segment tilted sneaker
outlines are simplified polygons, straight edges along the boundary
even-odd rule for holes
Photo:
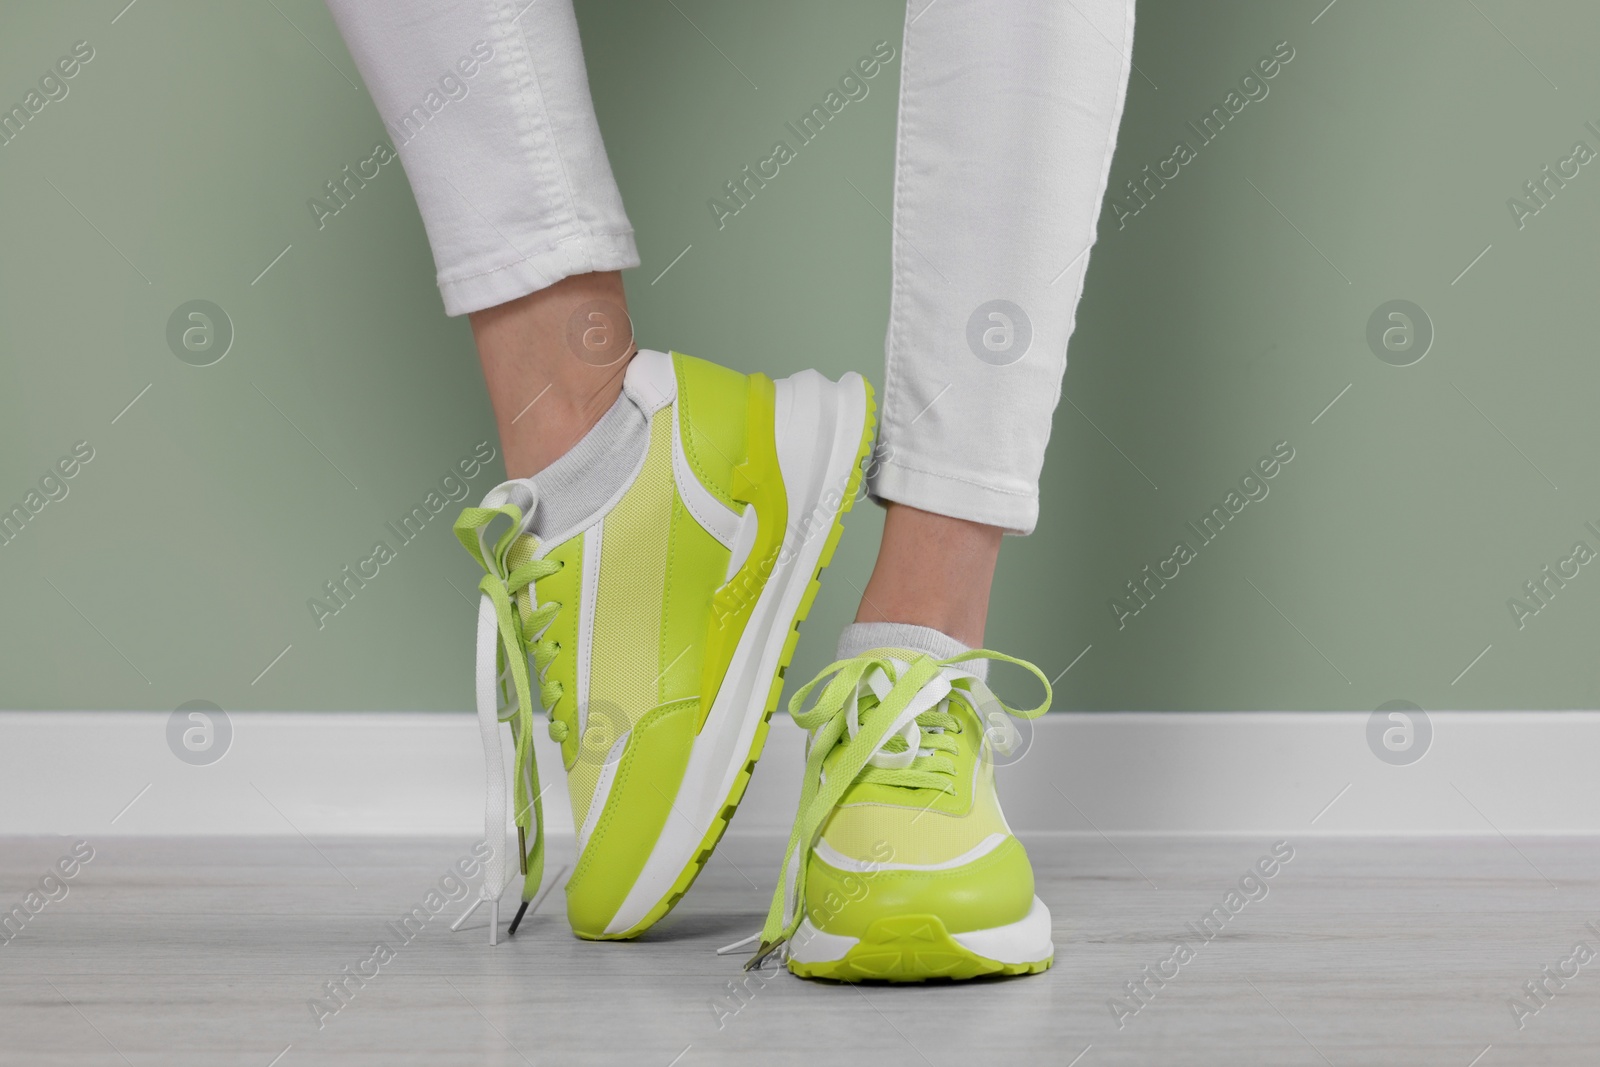
[[[477,646],[477,704],[488,768],[487,840],[495,849],[481,896],[496,902],[505,886],[506,789],[500,723],[509,722],[515,747],[514,802],[524,910],[540,885],[544,856],[541,793],[531,740],[536,707],[547,713],[549,737],[561,744],[579,850],[567,888],[569,921],[577,936],[594,939],[633,938],[665,915],[693,882],[733,815],[763,745],[797,635],[860,483],[874,420],[871,387],[853,372],[835,383],[810,370],[776,382],[759,373],[747,376],[682,354],[641,351],[626,371],[623,391],[645,416],[649,437],[638,466],[611,499],[541,541],[532,534],[539,478],[505,482],[457,520],[456,535],[484,568]],[[491,906],[491,943],[498,934],[498,908]]]
[[[940,660],[909,649],[878,649],[832,664],[795,695],[789,708],[800,726],[811,733],[800,808],[759,950],[747,968],[784,945],[790,971],[800,976],[846,980],[916,981],[1041,972],[1054,960],[1049,911],[1036,897],[1030,860],[1004,819],[994,788],[994,750],[1015,743],[1017,734],[1006,714],[1032,718],[1047,710],[1050,685],[1034,665],[982,649]],[[1023,665],[1045,684],[1045,702],[1021,712],[1005,707],[967,664],[981,658]],[[826,681],[813,708],[801,710],[809,693]]]

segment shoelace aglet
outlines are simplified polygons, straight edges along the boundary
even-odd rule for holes
[[[457,932],[464,923],[474,914],[478,907],[484,903],[484,898],[480,895],[472,903],[450,926],[451,932]]]
[[[764,960],[782,947],[785,940],[781,939],[776,941],[762,941],[756,953],[744,965],[743,970],[749,971],[759,967]]]
[[[530,904],[530,900],[523,900],[515,916],[511,922],[507,931],[507,938],[514,936]]]
[[[760,941],[762,935],[758,932],[735,942],[717,949],[715,954],[719,956],[732,954],[752,944]]]

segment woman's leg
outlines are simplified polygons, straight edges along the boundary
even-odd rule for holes
[[[1065,366],[1065,352],[1107,176],[1131,60],[1132,0],[913,0],[904,35],[885,400],[870,489],[888,508],[880,553],[857,617],[841,636],[831,678],[798,719],[812,730],[802,803],[753,967],[786,941],[791,972],[837,980],[922,980],[1039,973],[1055,958],[1049,907],[1038,898],[1027,852],[1004,822],[994,784],[996,756],[1021,757],[1002,702],[985,685],[988,655],[959,659],[982,640],[995,562],[1004,532],[1029,533],[1037,520],[1037,481]],[[1031,718],[1048,709],[1049,698],[1013,714]],[[847,892],[857,878],[868,879],[869,893]],[[859,698],[865,686],[878,697],[870,705]]]
[[[628,938],[645,930],[674,905],[719,840],[761,749],[798,623],[850,496],[847,489],[870,441],[870,390],[857,374],[832,383],[809,371],[776,382],[677,354],[635,351],[618,271],[639,262],[595,123],[570,0],[329,0],[335,15],[400,151],[428,231],[448,312],[470,314],[511,477],[458,519],[454,530],[485,571],[478,623],[476,703],[487,756],[485,838],[493,848],[481,891],[498,931],[497,903],[507,881],[506,815],[510,783],[526,910],[541,882],[544,840],[532,712],[542,708],[566,773],[579,857],[565,888],[569,923],[582,938]],[[501,723],[509,714],[516,750],[513,774],[505,775]],[[493,551],[487,540],[502,516],[514,523]]]
[[[327,0],[401,158],[425,223],[447,312],[470,315],[510,477],[525,477],[544,469],[578,442],[616,402],[634,345],[619,271],[639,264],[632,231],[610,170],[591,102],[571,0],[462,0]]]
[[[1131,62],[1134,0],[1019,0],[999,8],[978,0],[912,0],[904,40],[893,228],[892,289],[882,427],[870,491],[889,506],[880,553],[857,619],[928,626],[968,645],[981,644],[993,572],[1003,532],[1031,533],[1038,514],[1038,479],[1066,364],[1066,353],[1107,180]]]

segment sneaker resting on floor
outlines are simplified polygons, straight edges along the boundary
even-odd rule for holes
[[[783,946],[790,971],[800,976],[846,980],[916,981],[1041,972],[1054,961],[1049,910],[1036,898],[1030,860],[1003,817],[994,788],[994,751],[1016,742],[1016,731],[1004,714],[1035,718],[1050,705],[1050,685],[1034,665],[982,649],[941,660],[908,649],[878,649],[832,664],[795,695],[789,707],[797,723],[811,733],[800,808],[758,952],[747,968]],[[1045,702],[1021,712],[1005,706],[965,664],[980,658],[1023,665],[1045,684]],[[801,710],[809,693],[826,681],[813,708]]]
[[[529,533],[538,503],[536,479],[505,482],[456,521],[456,535],[484,568],[477,648],[477,703],[489,777],[485,837],[494,848],[481,897],[496,902],[508,881],[505,855],[506,785],[499,724],[509,721],[515,747],[514,802],[524,910],[540,885],[545,852],[539,779],[531,742],[535,704],[549,714],[548,735],[560,744],[577,834],[578,859],[567,887],[569,921],[577,936],[593,939],[633,938],[665,915],[692,883],[731,819],[762,748],[797,635],[858,489],[873,427],[872,389],[853,372],[835,383],[810,370],[776,382],[675,353],[640,351],[626,372],[624,390],[648,419],[648,443],[639,466],[618,494],[592,515],[541,542]],[[491,905],[491,944],[498,935],[498,909]]]

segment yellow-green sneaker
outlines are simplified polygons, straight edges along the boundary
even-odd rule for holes
[[[507,481],[456,521],[457,536],[488,573],[482,581],[477,660],[478,707],[489,779],[486,839],[495,849],[481,897],[496,902],[506,885],[506,782],[500,747],[501,723],[509,723],[515,747],[513,778],[524,909],[539,888],[544,858],[541,793],[532,744],[534,710],[546,712],[550,737],[561,744],[579,851],[567,888],[569,921],[577,936],[593,939],[633,938],[665,915],[694,881],[737,807],[765,739],[796,637],[859,486],[873,425],[872,390],[858,374],[848,374],[836,383],[811,370],[775,382],[761,374],[745,375],[682,354],[642,351],[625,373],[624,396],[642,411],[649,436],[638,465],[609,500],[541,540],[533,535],[539,479]],[[491,943],[498,934],[498,908],[491,906]]]
[[[1005,821],[994,788],[994,752],[1017,742],[1008,714],[1032,718],[1048,709],[1049,683],[1034,665],[982,649],[939,660],[915,650],[888,647],[836,662],[795,695],[790,707],[798,724],[811,733],[800,808],[758,953],[747,967],[783,946],[790,971],[804,977],[901,982],[1043,972],[1054,955],[1049,910],[1035,895],[1032,869],[1025,851]],[[1021,712],[1002,705],[971,665],[981,658],[1020,664],[1045,683],[1045,703]],[[807,696],[825,682],[813,707],[802,710]]]

